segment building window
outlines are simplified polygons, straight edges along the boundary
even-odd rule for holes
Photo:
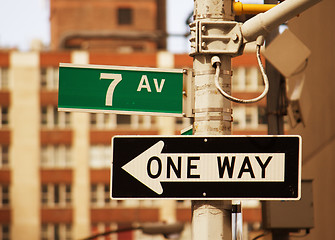
[[[42,106],[41,109],[41,124],[43,127],[52,128],[66,128],[70,126],[71,118],[70,120],[71,114],[68,112],[59,112],[56,106]]]
[[[42,89],[52,90],[56,90],[58,89],[59,75],[59,69],[54,67],[48,67],[46,68],[41,68],[40,73],[40,85]]]
[[[246,124],[248,128],[257,128],[258,126],[258,108],[256,107],[246,107],[246,111],[245,118]]]
[[[2,225],[1,223],[0,228],[0,239],[4,240],[8,240],[12,239],[10,237],[10,226],[5,224]]]
[[[111,129],[116,128],[116,115],[114,114],[95,113],[94,113],[91,113],[90,116],[90,126],[99,129]]]
[[[119,126],[121,126],[125,124],[130,124],[131,129],[151,129],[156,123],[156,118],[151,116],[137,115],[131,115],[129,121],[127,118],[127,121],[123,121],[123,124],[121,120],[119,123]],[[125,119],[126,118],[122,119],[125,120]]]
[[[95,206],[96,204],[97,206],[98,200],[98,186],[97,184],[93,184],[92,186],[91,184],[91,204]]]
[[[0,127],[7,127],[9,124],[9,110],[7,106],[0,106]]]
[[[114,129],[117,127],[125,127],[133,129],[149,129],[153,127],[156,123],[156,118],[151,116],[134,115],[112,114],[95,113],[91,113],[90,116],[90,126],[99,129]]]
[[[71,147],[66,145],[46,145],[41,147],[41,167],[44,168],[52,168],[56,167],[63,168],[71,167],[72,166]]]
[[[71,185],[67,184],[42,184],[41,189],[41,200],[42,206],[51,207],[65,207],[70,206],[70,205],[72,201],[71,193],[72,195]]]
[[[92,145],[90,149],[90,167],[95,168],[109,168],[111,164],[111,149],[110,145]]]
[[[236,91],[241,91],[245,90],[245,68],[242,67],[238,67],[233,69],[232,82],[232,89],[233,91],[238,90]]]
[[[113,201],[113,204],[110,198],[110,188],[109,184],[92,184],[91,187],[91,205],[94,207],[102,207],[113,206],[117,206],[118,202],[117,201]]]
[[[245,108],[241,106],[240,107],[236,106],[235,106],[233,110],[233,125],[234,129],[235,127],[240,129],[244,129],[245,127]]]
[[[260,109],[256,106],[247,106],[249,107],[243,106],[236,106],[234,109],[233,113],[233,117],[234,121],[233,120],[234,127],[238,128],[239,129],[255,129],[259,127],[259,119],[258,121],[259,113],[258,111]]]
[[[117,120],[116,118],[117,124],[118,125],[130,125],[131,123],[131,116],[129,115],[117,115]]]
[[[0,145],[0,168],[5,168],[9,167],[9,146],[4,145]]]
[[[260,77],[258,69],[255,67],[250,67],[246,68],[246,90],[251,91],[256,91],[260,87],[258,83],[259,83],[259,79]]]
[[[91,225],[91,235],[94,235],[102,233],[109,231],[117,230],[118,227],[116,223],[109,223],[99,222]],[[98,239],[105,240],[109,239],[110,240],[116,240],[120,239],[117,234],[110,234],[110,235],[103,237],[96,238]],[[120,238],[123,239],[135,239],[133,238]],[[152,239],[151,237],[150,239]]]
[[[8,73],[9,71],[7,67],[0,67],[0,89],[4,90],[5,88],[5,90],[9,89],[9,73]]]
[[[71,240],[72,238],[72,226],[69,224],[54,224],[48,223],[50,224],[42,224],[41,229],[41,239],[44,240]]]
[[[133,9],[129,8],[120,8],[117,10],[118,24],[121,25],[131,25],[133,22]]]
[[[233,69],[232,84],[232,90],[235,91],[259,91],[263,86],[263,82],[262,77],[257,67],[256,66],[254,67],[238,67]]]
[[[156,122],[156,118],[151,116],[133,115],[125,115],[119,114],[117,115],[116,116],[116,125],[119,127],[125,127],[133,129],[150,129],[155,126]]]
[[[178,200],[176,201],[177,203],[177,208],[191,208],[191,200]]]
[[[104,184],[104,203],[106,204],[110,204],[111,200],[110,195],[110,185],[108,184]]]
[[[259,125],[263,125],[268,124],[267,116],[267,112],[266,107],[258,106],[258,123]]]
[[[1,195],[0,197],[1,201],[0,206],[3,207],[8,207],[10,203],[10,197],[9,186],[7,185],[0,185],[0,195]]]

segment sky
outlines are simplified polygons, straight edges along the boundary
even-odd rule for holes
[[[49,0],[0,0],[0,47],[16,47],[23,51],[29,50],[31,41],[34,39],[40,39],[43,43],[48,44],[50,40],[49,13]]]
[[[49,0],[0,0],[0,48],[16,48],[22,51],[28,51],[32,41],[37,39],[43,42],[44,45],[48,45],[50,41],[49,10]],[[188,27],[185,22],[190,13],[192,13],[193,9],[194,0],[167,0],[167,31],[171,34],[183,34],[188,32]],[[175,53],[188,52],[188,48],[189,44],[187,39],[182,37],[170,37],[168,40],[168,50]],[[241,0],[241,2],[250,3],[258,3],[262,0]]]

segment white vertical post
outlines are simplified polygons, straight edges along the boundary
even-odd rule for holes
[[[40,176],[39,172],[40,148],[40,137],[39,133],[40,129],[39,86],[39,53],[35,52],[22,53],[13,51],[10,56],[10,67],[12,88],[11,91],[11,112],[10,110],[11,128],[11,179],[10,198],[12,208],[11,213],[12,222],[11,223],[11,239],[17,240],[22,239],[39,239],[41,217],[39,213],[40,211]]]
[[[193,69],[195,77],[195,112],[194,135],[231,135],[231,102],[223,97],[217,89],[214,82],[215,70],[211,63],[212,54],[198,54],[194,56],[193,65]],[[192,236],[193,240],[228,240],[232,239],[231,226],[231,209],[232,211],[231,201],[196,200],[192,202]],[[232,0],[195,0],[194,15],[194,20],[204,20],[208,21],[223,20],[233,20],[232,7]],[[222,54],[217,56],[221,59],[221,65],[219,83],[222,89],[229,93],[231,92],[231,56]]]
[[[73,127],[74,131],[73,148],[72,155],[73,153],[73,166],[75,170],[73,178],[73,204],[74,208],[73,221],[73,238],[76,239],[82,238],[90,234],[90,200],[89,163],[89,151],[90,147],[89,140],[89,113],[72,113]],[[88,64],[89,60],[88,52],[84,51],[76,51],[71,53],[72,62],[78,64]]]

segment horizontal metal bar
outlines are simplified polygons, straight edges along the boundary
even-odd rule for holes
[[[235,15],[251,14],[255,14],[255,15],[259,13],[265,12],[274,7],[278,5],[276,4],[244,4],[240,2],[234,2],[233,7],[233,8]]]

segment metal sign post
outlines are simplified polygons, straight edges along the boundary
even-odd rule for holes
[[[223,97],[217,89],[214,82],[215,74],[215,70],[211,62],[212,54],[211,50],[212,44],[219,41],[219,39],[211,39],[211,35],[215,35],[220,37],[224,35],[222,30],[213,21],[220,20],[232,21],[234,17],[232,10],[232,0],[226,0],[212,1],[210,0],[195,0],[194,13],[194,22],[191,26],[191,53],[193,56],[193,69],[195,77],[195,111],[194,135],[230,135],[232,118],[231,102]],[[231,220],[231,201],[203,200],[192,200],[192,240],[209,240],[232,239]],[[230,93],[231,85],[231,56],[223,52],[219,55],[221,62],[220,72],[222,73],[219,82],[220,86]],[[207,26],[198,26],[201,21],[206,21]],[[224,49],[223,45],[218,49]]]
[[[194,130],[194,135],[231,135],[231,130],[232,114],[231,101],[242,103],[250,103],[258,101],[265,96],[268,90],[268,80],[260,59],[260,46],[263,45],[263,38],[269,31],[317,3],[322,0],[303,0],[299,1],[291,0],[287,0],[265,12],[257,15],[243,24],[234,22],[233,4],[233,0],[195,0],[194,15],[194,21],[191,25],[191,48],[190,55],[193,56],[193,70],[195,78],[195,107],[194,111],[195,115]],[[231,218],[232,206],[230,201],[204,201],[192,201],[192,226],[193,240],[213,240],[232,239],[231,222]],[[258,98],[246,100],[235,98],[230,95],[231,91],[231,58],[242,54],[245,43],[257,40],[257,49],[256,54],[265,85],[263,93]]]

